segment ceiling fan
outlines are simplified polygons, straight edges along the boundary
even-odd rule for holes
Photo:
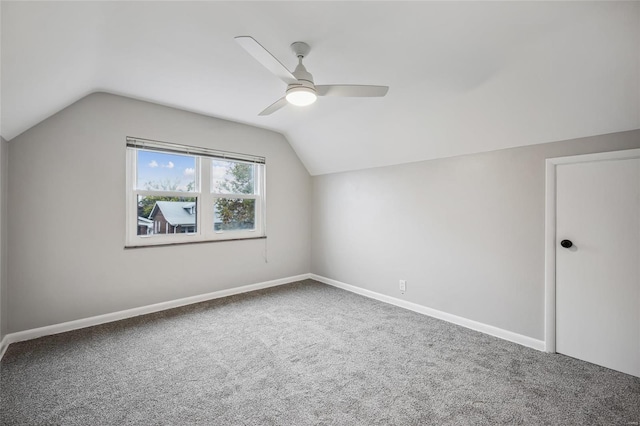
[[[234,39],[261,64],[287,84],[285,95],[258,114],[262,116],[269,115],[282,108],[288,103],[298,106],[306,106],[315,102],[318,96],[357,97],[384,97],[388,91],[388,86],[355,85],[315,85],[312,76],[306,69],[302,63],[303,58],[309,54],[310,46],[303,42],[293,42],[290,47],[298,59],[298,65],[292,73],[276,58],[253,38],[249,36],[239,36]]]

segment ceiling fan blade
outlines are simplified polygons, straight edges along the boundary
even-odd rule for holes
[[[282,97],[274,103],[266,108],[261,112],[257,115],[262,116],[264,116],[269,115],[273,113],[282,108],[288,104],[288,102],[285,97]]]
[[[389,87],[385,86],[357,85],[315,85],[318,96],[354,97],[382,97],[387,94]]]
[[[276,58],[253,38],[249,36],[239,36],[235,38],[236,42],[241,45],[244,49],[266,68],[286,83],[289,84],[297,83],[298,81],[292,73]]]

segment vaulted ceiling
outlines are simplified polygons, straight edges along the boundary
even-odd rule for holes
[[[1,135],[8,140],[91,92],[106,91],[283,132],[312,175],[451,156],[640,128],[640,2],[628,2],[208,2],[1,2]],[[236,35],[251,35],[292,70],[297,62],[288,46],[294,41],[305,41],[313,47],[305,63],[318,84],[370,84],[391,86],[385,98],[322,98],[307,108],[288,107],[263,118],[257,113],[282,96],[286,87],[233,41]]]

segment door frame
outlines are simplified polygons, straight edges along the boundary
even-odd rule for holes
[[[558,165],[640,158],[640,149],[629,149],[625,150],[560,157],[546,159],[545,200],[545,327],[545,352],[556,353],[556,225],[556,170]]]

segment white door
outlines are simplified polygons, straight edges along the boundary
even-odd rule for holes
[[[558,164],[556,170],[556,352],[640,377],[640,159],[634,158],[570,164]],[[571,248],[567,242],[562,245],[564,239],[572,242]]]

